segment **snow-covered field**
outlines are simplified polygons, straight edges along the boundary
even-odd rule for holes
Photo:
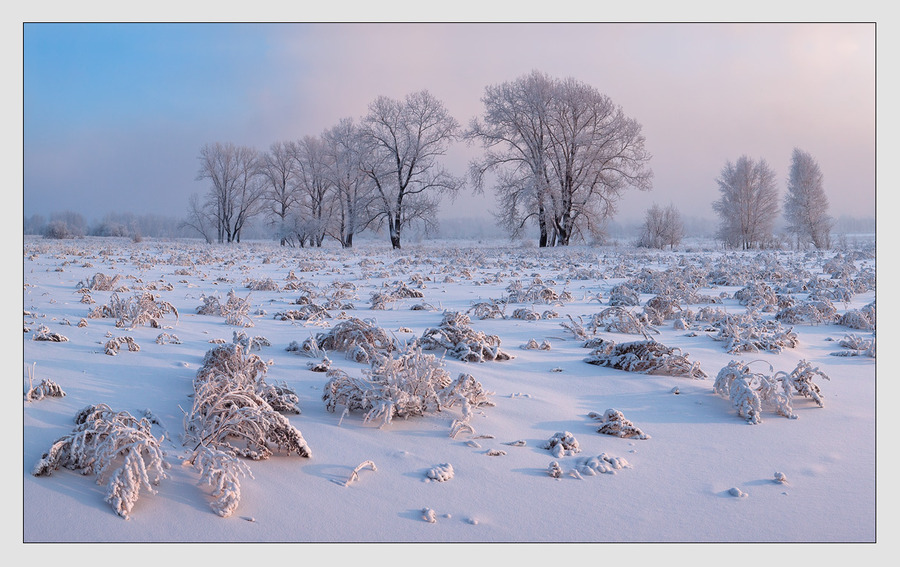
[[[396,252],[379,243],[362,243],[352,251],[280,248],[267,242],[212,247],[195,241],[134,243],[123,239],[46,240],[26,237],[24,244],[24,390],[50,379],[66,396],[23,401],[23,541],[30,542],[875,542],[875,330],[851,328],[838,320],[847,312],[875,313],[874,247],[839,253],[685,251],[659,252],[613,247],[544,250],[507,244],[420,244]],[[454,381],[462,372],[474,377],[477,397],[442,396],[443,411],[427,404],[423,415],[395,416],[377,399],[367,422],[365,410],[343,412],[342,397],[329,412],[323,397],[328,381],[340,374],[310,371],[322,359],[287,350],[357,317],[400,342],[428,336],[446,341],[452,333],[438,331],[446,312],[468,313],[469,336],[500,343],[478,353],[510,360],[461,361],[442,348],[423,352]],[[193,410],[196,378],[208,351],[244,338],[243,356],[255,355],[268,364],[260,379],[296,393],[300,414],[283,413],[309,447],[309,458],[277,450],[265,460],[240,459],[253,475],[239,478],[239,503],[227,518],[213,511],[213,489],[190,463],[197,441],[186,436],[185,415]],[[110,475],[123,463],[120,456],[102,478],[61,467],[46,477],[31,472],[55,441],[73,433],[80,410],[100,403],[148,422],[167,467],[153,494],[144,486],[125,521],[106,499]],[[764,399],[754,426],[715,387],[718,373],[732,361],[745,361],[755,378],[749,392],[785,402],[781,380],[804,360],[824,374],[808,374],[809,397],[790,389],[791,420]],[[637,362],[609,356],[612,346],[646,339],[624,331],[637,320],[650,339],[674,349],[668,369],[694,371],[695,376],[641,373],[584,362]],[[147,294],[161,311],[151,320],[88,316]],[[224,305],[231,291],[248,316],[228,323],[222,314],[198,314],[211,296]],[[622,437],[598,432],[608,409],[618,410],[643,436]],[[347,383],[372,367],[335,350],[325,353]],[[675,301],[667,318],[650,325],[648,302],[668,289]],[[724,336],[749,312],[761,335],[731,344]],[[850,334],[872,346],[853,355],[840,342]],[[121,339],[117,355],[106,354],[108,342]],[[628,304],[625,283],[636,294],[637,304]],[[388,300],[372,309],[376,291]],[[33,340],[39,333],[67,341]],[[775,390],[753,390],[761,379]],[[798,322],[784,318],[791,303]],[[606,341],[585,349],[585,341],[598,338]],[[117,278],[106,291],[101,280]],[[140,349],[130,352],[125,336]],[[813,399],[818,386],[823,408]],[[826,319],[812,325],[804,316]],[[563,443],[547,448],[556,435]]]

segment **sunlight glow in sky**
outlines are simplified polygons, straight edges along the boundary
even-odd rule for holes
[[[421,89],[431,90],[463,126],[482,111],[480,99],[486,85],[510,81],[536,68],[556,77],[572,77],[597,87],[643,125],[655,178],[651,193],[628,192],[620,204],[619,220],[639,218],[650,204],[675,204],[685,215],[713,217],[711,204],[718,196],[715,180],[725,163],[744,155],[766,159],[779,176],[784,192],[792,148],[800,146],[820,162],[833,215],[875,216],[875,25],[869,24],[56,24],[24,24],[24,216],[74,209],[90,221],[113,211],[184,216],[190,194],[206,192],[206,184],[195,180],[201,145],[218,141],[266,149],[273,142],[318,134],[344,117],[361,117],[379,94],[397,98]],[[454,203],[445,203],[444,216],[466,216],[494,205],[493,195],[474,197],[465,189]],[[447,157],[446,165],[457,175],[464,175],[467,161],[480,150],[459,143]]]

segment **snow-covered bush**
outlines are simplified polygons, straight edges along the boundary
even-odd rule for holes
[[[247,476],[254,478],[248,466],[243,462],[231,451],[218,449],[211,446],[200,444],[195,450],[188,462],[200,473],[200,484],[204,483],[212,486],[215,499],[209,506],[221,517],[229,517],[237,508],[241,499],[240,484],[240,479]]]
[[[550,450],[555,457],[560,458],[581,452],[578,441],[573,434],[567,431],[557,432],[545,443],[543,448]]]
[[[740,304],[746,306],[747,310],[751,312],[773,312],[778,308],[779,300],[771,286],[764,282],[760,281],[754,281],[735,293],[733,298],[740,302]]]
[[[226,302],[224,306],[216,295],[211,296],[203,295],[201,297],[203,304],[197,308],[197,313],[203,315],[224,316],[226,324],[235,326],[250,327],[254,326],[249,314],[251,306],[249,301],[250,296],[243,298],[238,297],[234,290],[229,290]]]
[[[426,329],[418,342],[424,350],[445,350],[451,357],[468,362],[500,361],[509,360],[513,357],[500,349],[500,338],[495,335],[488,335],[483,332],[474,330],[469,326],[470,320],[467,315],[457,312],[446,312],[439,327]]]
[[[571,301],[572,297],[570,293],[566,291],[559,294],[539,278],[535,277],[530,284],[526,285],[519,280],[512,281],[506,289],[507,293],[503,302],[514,303],[523,303],[562,304]]]
[[[492,299],[493,300],[477,302],[470,307],[466,312],[467,315],[471,313],[471,314],[479,319],[497,318],[501,319],[505,318],[504,313],[507,303]]]
[[[637,316],[628,310],[618,306],[613,306],[593,315],[589,324],[589,327],[595,335],[600,329],[606,332],[617,332],[627,334],[640,334],[649,340],[649,333],[654,333],[659,334],[659,331],[648,322],[642,320]]]
[[[429,469],[426,473],[426,478],[440,482],[448,481],[454,477],[455,471],[450,463],[444,463]]]
[[[598,433],[624,438],[650,439],[650,437],[626,418],[622,412],[616,409],[610,408],[604,413],[591,412],[587,415],[601,424],[598,430]]]
[[[628,285],[624,284],[620,284],[613,287],[610,291],[609,306],[636,306],[640,304],[640,298],[638,293]]]
[[[813,368],[807,360],[801,360],[792,372],[779,371],[771,375],[751,371],[748,363],[732,360],[728,365],[720,370],[714,385],[714,391],[721,396],[729,398],[741,417],[745,417],[750,424],[762,423],[761,413],[764,406],[772,408],[778,414],[791,419],[798,417],[793,413],[792,399],[795,392],[803,396],[811,398],[820,407],[824,406],[820,389],[812,380],[817,377],[830,378],[817,368]]]
[[[45,397],[63,397],[67,395],[58,384],[49,379],[44,379],[36,386],[31,387],[25,392],[24,397],[25,401],[37,401],[42,399]],[[31,382],[31,378],[29,375],[29,382]]]
[[[364,422],[382,420],[382,426],[389,424],[394,417],[406,418],[423,415],[429,412],[438,412],[460,404],[465,418],[473,408],[493,405],[489,398],[490,394],[470,374],[460,374],[455,382],[443,367],[442,361],[431,354],[426,354],[418,346],[407,346],[396,353],[396,357],[383,357],[372,361],[370,368],[363,371],[364,377],[360,378],[351,376],[342,370],[333,368],[327,372],[329,379],[324,388],[323,399],[327,410],[333,412],[340,406],[347,411],[358,411],[364,413]]]
[[[166,477],[164,455],[159,442],[152,434],[150,421],[145,418],[137,419],[127,412],[116,412],[104,404],[85,407],[75,418],[76,425],[72,432],[56,440],[33,468],[32,474],[36,476],[46,476],[61,467],[77,471],[84,475],[96,474],[97,485],[107,481],[106,500],[120,517],[127,519],[143,487],[151,493],[156,493],[155,486]]]
[[[297,309],[275,313],[274,319],[284,321],[319,321],[332,318],[331,314],[324,307],[314,304],[306,304]]]
[[[676,347],[671,348],[653,340],[617,344],[612,341],[602,341],[584,361],[590,364],[634,372],[656,375],[683,376],[702,379],[706,378],[708,374],[701,370],[699,362],[692,362]]]

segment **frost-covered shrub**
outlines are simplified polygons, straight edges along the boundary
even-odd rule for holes
[[[364,378],[354,377],[339,369],[328,370],[329,379],[324,388],[323,399],[327,410],[333,412],[340,406],[347,411],[358,411],[364,413],[364,422],[382,420],[382,426],[389,424],[394,417],[406,418],[423,415],[429,412],[439,412],[457,405],[461,406],[465,418],[475,408],[495,405],[490,401],[489,394],[470,374],[460,374],[455,382],[443,367],[443,363],[433,355],[424,353],[420,347],[407,346],[398,352],[395,357],[382,357],[371,362],[371,368],[364,370]]]
[[[451,357],[468,362],[500,361],[509,360],[513,357],[500,349],[500,338],[495,335],[488,335],[483,332],[474,330],[469,326],[470,320],[467,315],[457,312],[446,312],[439,327],[426,329],[418,342],[424,350],[435,350],[444,349]]]
[[[553,455],[558,458],[579,453],[581,450],[577,440],[572,433],[565,431],[563,432],[557,432],[545,443],[543,448],[550,450]]]
[[[604,413],[591,412],[587,415],[601,424],[598,430],[598,433],[624,438],[650,439],[650,437],[626,418],[622,412],[616,409],[610,408]]]
[[[170,313],[174,313],[177,322],[178,316],[177,309],[170,303],[159,299],[159,295],[148,292],[131,296],[126,299],[121,299],[117,293],[113,293],[108,304],[96,308],[88,314],[88,318],[116,318],[116,327],[129,328],[133,329],[148,322],[152,328],[162,327],[158,320]]]
[[[75,418],[76,426],[72,432],[56,440],[33,468],[32,475],[45,477],[62,466],[85,475],[96,474],[97,484],[107,483],[106,500],[120,517],[127,519],[143,488],[155,494],[155,486],[166,477],[164,470],[167,466],[164,461],[165,454],[160,447],[160,441],[152,435],[150,421],[145,418],[137,419],[127,412],[115,412],[104,404],[85,407]]]
[[[778,375],[786,375],[787,380],[793,388],[795,392],[805,397],[811,398],[819,407],[824,407],[824,403],[819,386],[812,381],[816,378],[822,378],[826,380],[831,380],[828,376],[817,367],[812,367],[810,363],[805,360],[801,360],[798,364],[796,368],[789,373],[779,372]]]
[[[534,277],[531,283],[527,285],[523,284],[520,280],[516,280],[510,283],[506,289],[507,293],[504,299],[505,302],[516,303],[562,304],[571,301],[572,297],[570,293],[565,291],[559,294],[538,277]]]
[[[587,363],[616,369],[653,375],[685,376],[700,379],[706,378],[707,374],[701,370],[699,362],[692,362],[677,348],[671,348],[652,340],[617,344],[612,341],[602,341],[588,357],[583,360]]]
[[[155,342],[158,344],[182,344],[182,342],[176,335],[167,333],[164,332],[158,335]]]
[[[371,310],[383,310],[387,309],[389,304],[405,298],[423,298],[424,294],[420,291],[409,287],[405,282],[394,282],[393,288],[385,291],[380,291],[372,292],[370,299]]]

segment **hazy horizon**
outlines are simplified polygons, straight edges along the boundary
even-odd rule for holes
[[[379,94],[397,98],[425,88],[441,100],[463,128],[483,110],[480,99],[486,86],[512,80],[535,69],[560,78],[572,77],[596,87],[642,124],[654,177],[651,192],[626,191],[614,220],[624,223],[638,221],[650,204],[675,205],[684,215],[715,218],[711,205],[718,197],[715,179],[725,164],[745,155],[766,160],[779,177],[779,192],[784,193],[792,148],[807,150],[820,164],[833,216],[875,217],[875,24],[592,24],[113,24],[25,23],[23,44],[24,216],[72,210],[90,219],[123,212],[184,216],[191,193],[206,193],[207,184],[195,180],[202,144],[227,141],[265,151],[272,142],[319,134],[345,117],[360,118]],[[468,188],[442,206],[442,218],[488,216],[495,200],[489,186],[484,195],[473,196]],[[460,142],[450,149],[444,163],[455,175],[465,175],[467,162],[481,150]]]

